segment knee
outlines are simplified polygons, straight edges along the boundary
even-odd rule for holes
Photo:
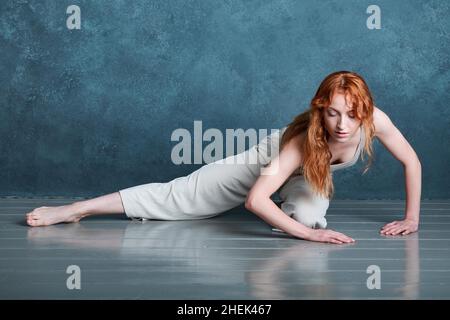
[[[325,217],[329,204],[329,200],[316,200],[312,201],[311,199],[306,200],[304,199],[298,199],[298,201],[286,202],[281,204],[281,209],[287,214],[297,221],[308,227],[315,229],[321,228],[325,229],[327,225],[327,221]]]
[[[293,218],[297,221],[310,228],[315,229],[325,229],[327,225],[327,221],[325,217],[323,216],[319,216],[308,213],[309,212],[303,213],[298,212],[293,215]]]

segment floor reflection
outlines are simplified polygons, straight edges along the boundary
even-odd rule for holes
[[[404,285],[403,286],[399,286],[396,290],[403,299],[419,299],[420,285],[420,256],[419,233],[415,233],[408,236],[408,238],[403,241],[405,254],[405,269],[403,281]]]
[[[237,227],[238,222],[222,222],[206,219],[191,221],[155,221],[102,224],[70,224],[28,229],[28,240],[35,246],[55,244],[70,246],[89,252],[100,250],[112,253],[117,261],[135,262],[140,266],[144,265],[159,266],[166,269],[168,279],[171,271],[180,270],[199,273],[199,279],[212,285],[231,284],[235,283],[243,295],[251,299],[325,299],[356,298],[373,295],[365,286],[368,275],[363,267],[374,262],[354,259],[358,254],[372,252],[368,247],[366,252],[359,244],[333,245],[298,240],[271,232],[269,228],[252,233],[246,232],[246,228],[256,228],[243,224]],[[382,286],[391,288],[389,294],[401,299],[419,299],[420,284],[419,233],[402,238],[391,239],[398,249],[399,260],[394,268],[405,272],[396,272],[402,277],[397,279],[391,274],[385,277],[382,264]],[[389,287],[389,281],[393,281],[397,284]],[[378,246],[389,246],[388,241]],[[356,268],[362,272],[350,272]]]
[[[358,249],[358,244],[353,244],[338,246],[333,246],[325,244],[301,243],[282,250],[259,266],[266,272],[250,272],[247,279],[252,286],[252,294],[259,299],[291,299],[299,296],[300,289],[302,299],[341,299],[382,298],[387,295],[397,299],[418,299],[420,290],[419,234],[411,234],[408,238],[397,238],[393,241],[400,242],[397,252],[399,258],[396,262],[395,270],[388,268],[377,262],[377,258],[383,258],[378,256],[373,260],[356,260],[354,264],[341,261],[358,256],[354,254],[350,255],[352,248]],[[383,291],[369,290],[366,285],[366,279],[371,275],[365,273],[366,267],[372,264],[379,264],[381,268],[381,284]],[[386,276],[388,272],[392,272],[390,276]],[[348,270],[344,268],[348,263]],[[400,274],[400,278],[395,277]]]

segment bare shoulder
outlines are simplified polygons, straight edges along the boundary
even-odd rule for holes
[[[302,133],[297,135],[291,138],[291,139],[283,148],[283,150],[287,149],[292,153],[296,153],[300,156],[301,155],[301,151],[300,147],[303,142],[303,141],[305,138],[305,132]]]
[[[375,136],[379,137],[381,135],[388,130],[393,125],[391,120],[387,114],[380,109],[374,105],[373,121],[375,129]]]
[[[402,134],[399,129],[395,126],[389,117],[383,112],[379,109],[377,107],[374,111],[374,117],[375,135],[391,154],[397,159],[405,165],[411,164],[415,165],[417,163],[418,159],[417,155],[411,146],[406,139]]]
[[[305,137],[305,133],[301,133],[291,138],[284,146],[280,152],[280,163],[282,167],[286,166],[287,170],[292,170],[296,168],[302,164],[302,158],[301,145]]]

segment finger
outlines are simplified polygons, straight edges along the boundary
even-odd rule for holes
[[[341,241],[337,238],[333,236],[332,235],[329,239],[330,242],[337,243],[342,243],[342,241]]]
[[[386,234],[387,234],[395,228],[393,227],[389,227],[383,230],[381,230],[381,233]]]
[[[394,234],[392,233],[398,228],[395,227],[393,227],[385,231],[385,234],[390,235]]]
[[[344,237],[344,235],[338,232],[332,232],[331,237],[335,239],[339,239]]]
[[[393,222],[386,224],[383,228],[383,229],[397,224],[399,222],[397,221],[393,221]]]
[[[385,226],[383,229],[386,229],[398,227],[400,224],[400,223],[396,221],[392,223]]]
[[[381,235],[386,236],[390,236],[391,234],[385,232],[381,232]]]
[[[336,232],[336,235],[335,236],[339,238],[341,241],[350,242],[354,242],[354,239],[342,233]]]
[[[406,231],[402,232],[402,235],[407,235],[411,233],[413,231],[409,230],[404,230]]]
[[[400,227],[402,226],[397,225],[395,226],[393,226],[385,230],[386,233],[391,233]]]
[[[353,240],[353,239],[343,234],[338,235],[337,237],[340,241],[347,242],[352,242]]]
[[[379,232],[383,235],[388,236],[388,235],[392,235],[392,231],[395,229],[390,229],[386,231],[383,231]]]
[[[334,231],[332,232],[332,236],[344,236],[345,238],[346,235],[340,232]]]
[[[405,227],[400,227],[395,229],[392,231],[393,236],[394,235],[398,235],[399,233],[404,231],[405,229]]]
[[[339,234],[333,237],[334,239],[339,241],[343,243],[347,243],[351,242],[351,239],[342,234]]]

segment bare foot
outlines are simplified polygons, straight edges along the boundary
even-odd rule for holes
[[[56,207],[40,207],[35,209],[29,213],[26,214],[27,223],[31,226],[46,226],[55,224],[63,222],[71,223],[72,222],[77,222],[84,217],[83,213],[75,203]]]

